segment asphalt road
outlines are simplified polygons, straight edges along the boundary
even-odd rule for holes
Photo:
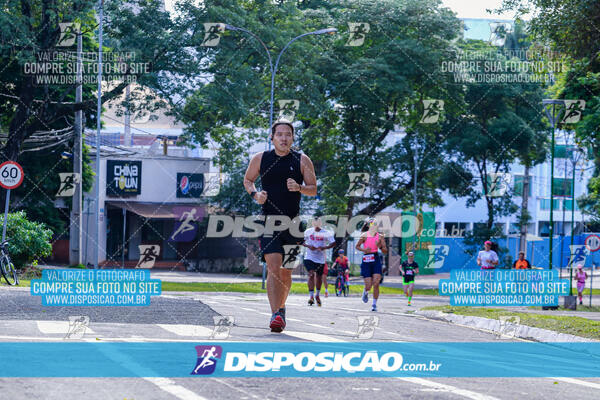
[[[227,341],[296,341],[355,342],[358,325],[357,316],[372,315],[369,305],[363,304],[358,297],[323,299],[324,307],[306,306],[307,296],[290,296],[287,311],[288,328],[281,334],[272,334],[267,326],[270,315],[266,295],[223,293],[200,294],[172,293],[153,299],[150,307],[42,307],[39,297],[32,298],[26,289],[0,288],[0,341],[20,341],[51,342],[63,341],[69,329],[68,316],[89,316],[89,324],[81,340],[113,342],[130,341],[200,341],[208,339],[213,332],[213,315],[233,316],[235,322]],[[563,398],[600,399],[600,379],[578,378],[315,378],[64,378],[2,378],[0,382],[0,398],[17,399],[206,399],[364,399],[375,397],[379,399],[467,399],[483,400],[524,398],[545,400]],[[495,335],[473,329],[425,319],[415,315],[401,296],[384,296],[379,301],[379,325],[370,341],[422,342],[490,342],[499,340]],[[445,299],[415,295],[412,302],[416,307],[428,304],[442,304]]]

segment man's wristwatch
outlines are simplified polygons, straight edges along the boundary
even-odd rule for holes
[[[255,195],[257,192],[256,191],[252,191],[250,194],[251,198],[254,199]]]

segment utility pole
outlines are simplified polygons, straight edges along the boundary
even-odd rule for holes
[[[529,183],[530,171],[529,160],[526,161],[524,168],[524,172],[522,188],[523,192],[522,193],[521,218],[520,245],[520,251],[524,252],[527,258],[527,239],[528,225],[528,209]]]
[[[96,242],[95,261],[95,268],[99,270],[100,244],[102,242],[99,237],[100,233],[100,214],[101,210],[100,203],[100,166],[101,162],[100,155],[101,116],[101,109],[102,103],[101,99],[102,95],[102,66],[103,26],[103,0],[100,0],[99,19],[99,40],[98,61],[99,65],[97,79],[97,110],[96,117],[97,121],[96,146],[96,183],[95,187],[96,201],[96,217],[95,238]]]
[[[553,219],[554,181],[554,170],[555,148],[555,132],[557,123],[559,120],[557,112],[557,106],[564,106],[564,101],[555,99],[544,99],[543,104],[548,119],[552,126],[551,145],[551,165],[550,200],[549,243],[549,269],[551,270],[553,266],[553,243],[554,229],[553,225],[554,221]]]
[[[418,155],[417,152],[418,142],[415,136],[415,145],[413,149],[414,172],[413,183],[413,209],[414,213],[415,225],[418,220],[417,215],[417,170]],[[415,231],[415,235],[413,236],[412,245],[412,251],[415,252],[416,250],[415,248],[416,244],[417,232],[419,228],[417,225],[417,231]]]
[[[130,101],[130,85],[127,85],[125,94],[127,105],[124,116],[124,139],[123,146],[132,146],[131,127],[131,117],[129,101]]]
[[[73,172],[79,176],[78,182],[75,185],[75,191],[72,200],[72,208],[70,230],[70,264],[82,264],[82,218],[81,214],[82,210],[82,126],[82,111],[80,110],[75,112],[74,132],[75,132],[73,159]],[[82,102],[82,37],[80,29],[77,33],[77,59],[76,80],[77,84],[76,89],[76,103]]]

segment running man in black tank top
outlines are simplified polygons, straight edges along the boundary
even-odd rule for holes
[[[316,178],[312,162],[308,156],[291,150],[294,137],[294,129],[291,123],[287,121],[279,121],[274,123],[271,129],[271,139],[275,150],[258,153],[252,157],[244,178],[244,187],[257,203],[262,205],[262,211],[266,218],[271,215],[286,216],[292,219],[299,215],[299,207],[301,194],[309,196],[316,196],[317,192]],[[303,237],[297,238],[290,235],[289,228],[281,231],[275,231],[270,234],[266,232],[260,239],[260,247],[268,268],[267,283],[267,293],[272,313],[270,324],[271,332],[281,332],[285,327],[285,305],[292,282],[292,270],[283,265],[284,245],[294,245],[299,244],[303,241]],[[258,192],[255,186],[255,181],[260,175],[262,190]]]

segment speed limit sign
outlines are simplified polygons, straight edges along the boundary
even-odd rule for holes
[[[585,246],[592,252],[596,252],[594,251],[600,250],[600,237],[597,235],[594,234],[587,236],[585,240]]]
[[[24,175],[23,169],[17,162],[13,161],[6,161],[0,165],[0,186],[6,189],[14,189],[20,186],[23,181]]]

